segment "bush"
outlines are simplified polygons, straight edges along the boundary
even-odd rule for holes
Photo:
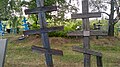
[[[36,25],[34,22],[31,27],[31,29],[34,29],[32,30],[36,29],[40,29],[40,25]]]
[[[67,36],[67,32],[63,31],[59,31],[55,32],[50,32],[48,33],[50,37],[66,37]]]

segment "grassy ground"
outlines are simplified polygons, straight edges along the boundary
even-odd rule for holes
[[[22,41],[18,40],[19,35],[6,35],[6,39],[7,37],[9,41],[8,45],[6,58],[5,63],[5,67],[46,67],[45,62],[44,54],[40,54],[33,52],[32,53],[31,46],[34,45],[42,46],[42,44],[39,36],[31,36]],[[65,38],[55,37],[51,37],[50,39],[50,43],[52,48],[57,49],[63,50],[64,54],[64,56],[53,56],[54,66],[57,67],[83,67],[83,54],[81,53],[76,52],[72,51],[71,45],[72,46],[76,45],[82,47],[82,39],[80,38]],[[101,37],[97,40],[96,41],[95,37],[91,37],[91,49],[93,50],[100,51],[103,55],[103,63],[104,67],[120,67],[120,38],[112,37]],[[91,67],[97,67],[96,64],[96,57],[94,56],[92,56],[91,61]]]

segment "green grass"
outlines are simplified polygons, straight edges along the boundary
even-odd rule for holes
[[[36,41],[38,40],[40,39],[38,37],[37,40],[34,40],[37,38],[33,37],[32,38],[34,39],[28,38],[24,39],[26,40],[20,41],[16,39],[20,36],[16,35],[18,36],[11,35],[13,36],[8,35],[10,36],[6,36],[6,39],[7,37],[9,41],[8,44],[6,58],[5,63],[5,67],[46,67],[44,54],[39,54],[35,52],[32,52],[31,47],[33,45],[35,45],[42,46],[41,41]],[[72,46],[76,45],[82,47],[82,41],[73,41],[76,39],[68,39],[68,41],[64,43],[64,42],[60,41],[62,40],[62,38],[60,38],[61,40],[58,40],[59,38],[56,40],[54,40],[58,43],[51,43],[51,47],[53,48],[62,50],[64,52],[64,56],[53,56],[53,60],[54,64],[55,67],[83,67],[83,58],[84,58],[82,53],[80,53],[72,51],[71,45]],[[93,43],[97,40],[92,39],[91,48],[93,50],[101,52],[103,55],[103,66],[106,67],[120,67],[120,44],[119,40],[111,41],[110,42],[116,42],[111,45],[111,43],[110,44],[108,43],[104,45],[105,44],[99,45],[97,44],[101,44],[101,42],[96,44],[97,43]],[[96,58],[95,56],[91,56],[91,67],[97,67],[96,64]],[[103,39],[98,39],[97,42],[102,41],[100,40],[104,40],[104,42],[107,42],[108,39],[106,38],[101,38]],[[65,39],[67,39],[66,37]],[[64,39],[63,41],[65,41]],[[59,43],[60,42],[62,43]]]

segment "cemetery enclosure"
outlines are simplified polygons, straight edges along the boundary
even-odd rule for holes
[[[42,44],[40,38],[37,36],[31,36],[22,41],[19,41],[17,40],[19,36],[14,36],[14,37],[11,35],[5,37],[9,38],[7,39],[9,40],[8,45],[9,43],[7,50],[6,58],[5,63],[5,67],[36,67],[46,67],[46,66],[44,59],[45,59],[43,54],[33,53],[31,49],[31,46],[34,45],[42,46]],[[75,38],[77,39],[71,38],[73,39],[68,38],[52,37],[50,37],[50,41],[51,47],[55,49],[59,49],[64,51],[64,55],[62,56],[53,56],[54,64],[55,67],[76,67],[80,66],[83,67],[83,55],[82,53],[78,53],[71,50],[73,49],[70,47],[74,45],[82,47],[82,38]],[[90,40],[91,38],[91,49],[98,51],[100,51],[103,55],[103,66],[106,67],[120,67],[120,55],[119,57],[120,53],[120,46],[119,42],[120,38],[112,37],[113,38],[105,37],[101,37],[97,40],[96,41],[95,37],[91,37]],[[90,59],[92,59],[91,63],[92,67],[97,67],[96,64],[96,57],[92,56],[92,58]]]
[[[56,11],[57,9],[57,7],[55,6],[44,6],[44,0],[36,0],[37,8],[31,9],[26,9],[25,12],[27,14],[38,14],[38,18],[40,26],[40,28],[35,30],[27,30],[29,29],[26,23],[27,20],[24,17],[24,20],[23,20],[25,24],[23,25],[26,27],[24,32],[22,33],[25,35],[36,34],[41,34],[41,38],[40,42],[37,43],[37,38],[35,38],[35,42],[34,42],[31,44],[30,45],[30,40],[34,41],[33,37],[31,39],[28,37],[29,39],[24,40],[26,41],[19,41],[17,40],[9,42],[10,43],[14,45],[14,49],[13,46],[8,46],[11,48],[7,48],[13,52],[10,52],[11,53],[16,53],[12,55],[16,56],[16,58],[14,57],[18,62],[16,64],[16,61],[11,63],[13,56],[11,55],[11,59],[6,61],[6,67],[10,66],[15,67],[26,67],[26,66],[30,67],[30,66],[34,67],[38,66],[48,67],[52,67],[56,66],[61,67],[65,66],[66,67],[77,67],[81,66],[86,67],[103,67],[102,64],[102,54],[109,53],[107,52],[106,48],[108,48],[112,48],[107,51],[111,50],[117,52],[119,45],[117,45],[117,47],[109,46],[112,44],[108,43],[107,44],[110,44],[110,45],[105,46],[104,50],[103,47],[103,45],[107,45],[106,44],[106,41],[103,41],[103,44],[100,43],[98,46],[96,43],[92,43],[92,49],[91,51],[90,45],[91,35],[107,35],[103,32],[99,31],[91,31],[90,28],[89,18],[96,17],[100,17],[101,15],[101,13],[89,13],[88,4],[88,0],[83,0],[82,3],[82,7],[85,9],[82,9],[82,13],[80,14],[72,14],[72,18],[75,19],[79,19],[81,18],[83,22],[83,29],[82,34],[79,34],[83,36],[83,48],[79,41],[71,42],[72,40],[70,42],[68,38],[66,39],[65,39],[61,42],[65,42],[60,44],[59,39],[53,41],[55,42],[59,41],[58,42],[57,44],[52,44],[51,39],[49,43],[49,41],[48,32],[55,31],[63,30],[63,26],[56,27],[52,27],[48,28],[47,25],[45,14],[45,12],[50,11]],[[109,67],[113,64],[109,64],[105,63],[107,60],[107,59],[111,59],[108,55],[110,54],[106,54],[106,57],[103,56],[104,61],[103,63],[104,67]],[[72,46],[75,45],[73,48],[74,51],[81,52],[83,53],[83,54],[82,54],[77,53],[72,51],[71,46]],[[97,60],[93,59],[95,58],[93,57],[91,62],[90,58],[91,60],[91,55],[97,56],[96,57]],[[31,50],[38,52],[38,54],[36,53],[33,54]],[[119,66],[119,64],[114,64],[112,65],[115,66]],[[58,55],[58,57],[52,56],[54,55]],[[16,42],[18,42],[21,44],[19,45],[15,45],[19,43]],[[76,40],[80,40],[78,39],[74,39],[73,41]],[[82,32],[80,32],[77,31],[78,34]],[[103,39],[105,37],[101,37],[102,40]],[[95,50],[98,50],[99,52],[94,51]],[[64,56],[63,54],[63,50],[65,54]],[[20,61],[25,61],[21,63],[20,62]],[[17,57],[17,53],[18,55],[20,57]],[[74,36],[74,32],[72,35],[73,36]],[[37,46],[32,46],[32,45],[36,45]],[[10,55],[7,55],[7,57],[10,56]],[[119,63],[119,60],[116,62]],[[71,34],[67,34],[69,35],[71,36]],[[109,38],[105,38],[108,39],[109,41]],[[25,42],[29,41],[28,43]],[[92,37],[93,39],[95,38],[93,37]],[[64,38],[60,39],[62,40]],[[22,52],[21,53],[21,54],[18,53]],[[27,55],[27,56],[25,55],[26,53]],[[85,57],[83,57],[83,55],[84,54],[84,56]],[[119,57],[115,58],[118,59],[118,58]],[[35,60],[32,60],[33,58]],[[95,34],[98,33],[100,34]],[[100,46],[102,47],[97,47]],[[62,56],[64,57],[59,57]],[[113,61],[112,59],[111,62]],[[31,45],[32,47],[30,47]],[[30,49],[32,48],[32,50]],[[32,59],[30,59],[31,57]],[[83,60],[83,59],[84,58],[84,61]],[[37,59],[37,63],[36,61]],[[119,41],[119,38],[118,39]],[[68,42],[67,40],[68,39]],[[79,45],[76,45],[77,44]],[[76,46],[78,47],[75,47]],[[101,49],[98,49],[99,48]],[[58,50],[59,49],[61,50]],[[9,51],[8,53],[9,54]],[[103,53],[100,53],[101,52]],[[44,54],[41,54],[42,53]],[[28,63],[29,62],[31,63]]]
[[[32,45],[32,50],[35,51],[39,52],[40,53],[44,53],[47,67],[54,67],[52,56],[53,55],[59,55],[63,56],[63,52],[62,50],[58,50],[52,49],[51,48],[49,41],[48,32],[54,31],[55,28],[54,27],[48,28],[47,27],[46,19],[45,14],[45,12],[50,11],[57,11],[57,7],[55,6],[51,7],[53,6],[44,6],[44,0],[36,0],[36,2],[37,8],[33,9],[26,9],[25,12],[27,14],[36,14],[36,13],[38,14],[38,18],[40,26],[40,30],[30,30],[26,31],[25,30],[24,35],[32,34],[36,34],[37,31],[41,34],[42,41],[43,47],[33,46]],[[72,18],[77,19],[78,19],[82,18],[83,24],[83,41],[84,39],[83,44],[83,49],[79,48],[79,46],[75,47],[73,47],[73,50],[78,52],[82,52],[84,55],[84,67],[91,67],[91,55],[95,55],[97,60],[97,67],[103,67],[102,60],[102,53],[98,52],[97,52],[90,50],[90,39],[89,39],[91,34],[90,27],[89,18],[97,17],[101,17],[101,13],[89,13],[89,11],[88,0],[83,0],[82,3],[82,13],[80,14],[72,14]],[[59,27],[55,29],[61,30],[65,30],[64,29],[63,27],[59,29]],[[25,34],[25,32],[27,32],[27,34]],[[71,36],[70,33],[69,35]],[[95,34],[98,35],[100,34]],[[101,32],[100,30],[99,32]],[[105,33],[104,35],[106,35]]]

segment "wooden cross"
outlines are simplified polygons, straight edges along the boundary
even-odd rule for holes
[[[84,67],[90,67],[91,66],[90,63],[91,65],[90,61],[91,55],[95,55],[97,58],[97,65],[98,67],[102,67],[102,54],[99,52],[97,52],[90,50],[90,39],[89,38],[92,34],[92,36],[97,35],[107,35],[107,32],[103,31],[94,31],[90,30],[90,27],[89,18],[100,17],[101,17],[101,13],[97,12],[93,13],[89,13],[88,2],[88,0],[83,0],[82,3],[82,14],[73,14],[71,15],[73,19],[78,19],[82,18],[83,24],[83,31],[76,31],[68,33],[68,36],[83,36],[83,48],[77,47],[79,46],[74,46],[73,49],[73,51],[81,52],[84,53]]]
[[[4,67],[5,58],[7,45],[7,39],[0,39],[0,67]]]
[[[57,9],[57,7],[55,6],[44,6],[44,0],[36,0],[37,8],[33,9],[27,9],[25,10],[25,14],[34,14],[38,13],[38,16],[39,20],[41,27],[40,25],[41,28],[37,30],[30,30],[22,32],[25,34],[23,35],[37,34],[41,34],[42,41],[43,45],[43,47],[32,46],[32,50],[35,51],[39,52],[40,53],[45,53],[45,55],[47,67],[53,67],[53,64],[52,55],[63,55],[63,51],[59,50],[53,49],[50,48],[49,38],[47,33],[50,32],[59,30],[63,30],[65,28],[63,26],[55,27],[48,28],[46,27],[46,23],[45,12],[50,11],[56,11]]]
[[[24,17],[25,18],[21,21],[25,23],[23,25],[24,27],[25,32],[26,30],[30,30],[29,29],[27,22],[27,19]]]

